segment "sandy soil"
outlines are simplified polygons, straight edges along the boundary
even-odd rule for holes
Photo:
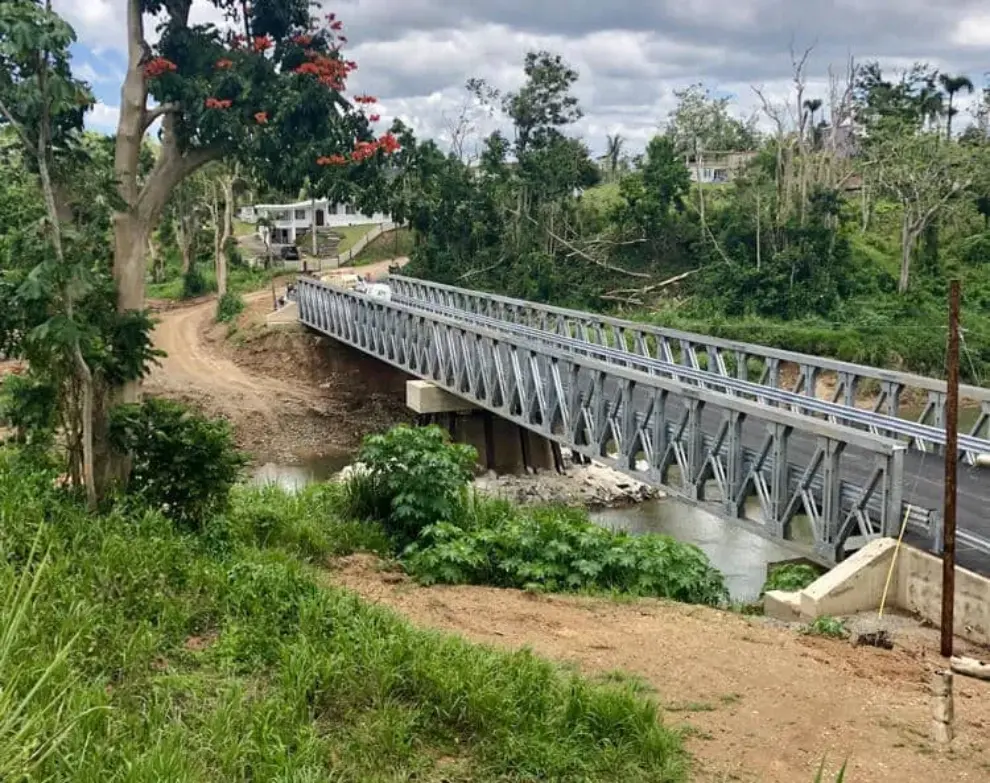
[[[405,418],[403,376],[354,351],[303,332],[273,332],[264,326],[264,316],[272,309],[270,290],[245,296],[248,306],[232,334],[229,325],[214,323],[215,300],[211,298],[160,312],[153,342],[168,354],[146,382],[147,393],[182,400],[232,422],[239,444],[259,461],[289,463],[352,451],[365,434]],[[388,262],[361,268],[360,272],[375,275],[387,272]]]
[[[335,562],[329,578],[375,602],[391,606],[420,625],[456,632],[472,640],[508,648],[530,647],[539,654],[577,666],[581,671],[614,680],[628,677],[650,688],[666,709],[665,721],[685,729],[688,747],[697,761],[692,780],[774,783],[811,783],[824,755],[832,772],[848,757],[847,783],[927,783],[931,781],[984,781],[990,779],[990,684],[956,678],[956,739],[950,751],[939,751],[930,740],[930,703],[926,692],[931,673],[940,665],[936,632],[897,622],[895,650],[888,652],[803,635],[765,620],[658,601],[620,603],[604,600],[529,595],[523,592],[472,587],[418,587],[366,555]]]

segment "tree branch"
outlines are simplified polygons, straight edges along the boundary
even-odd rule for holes
[[[181,107],[175,103],[166,103],[145,111],[142,124],[143,130],[145,133],[157,119],[169,113],[178,113]]]
[[[500,266],[507,258],[507,256],[503,254],[496,262],[486,267],[480,269],[470,270],[458,277],[458,281],[464,281],[474,276],[488,272]]]
[[[619,267],[602,260],[595,258],[544,226],[531,216],[527,215],[522,215],[519,211],[513,210],[508,211],[519,218],[525,218],[545,231],[549,236],[563,245],[572,251],[571,255],[578,255],[595,264],[611,271],[615,271],[633,277],[648,279],[652,276],[647,273],[636,272]]]

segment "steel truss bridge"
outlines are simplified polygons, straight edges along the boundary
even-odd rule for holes
[[[663,328],[392,275],[390,302],[302,277],[297,290],[301,323],[459,396],[466,401],[646,483],[652,484],[825,564],[833,564],[873,537],[896,534],[906,518],[909,540],[932,551],[940,551],[946,384],[939,380]],[[980,454],[990,454],[990,389],[963,386],[962,397],[979,410],[973,425],[960,435],[959,560],[968,567],[990,571],[990,480],[974,466]]]

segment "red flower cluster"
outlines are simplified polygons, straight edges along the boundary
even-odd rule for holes
[[[163,57],[156,57],[145,64],[143,71],[146,78],[155,78],[167,72],[175,72],[177,68],[176,64]]]
[[[205,104],[207,109],[229,109],[232,105],[232,100],[226,99],[218,99],[214,97],[206,98]]]
[[[236,50],[240,48],[246,41],[246,37],[241,34],[234,34],[230,39],[230,45],[232,49]]]
[[[307,51],[307,55],[312,57],[311,61],[302,64],[295,69],[295,73],[315,76],[320,83],[334,90],[342,91],[347,76],[351,70],[346,62],[314,52],[310,55]]]
[[[226,59],[221,59],[216,62],[215,67],[221,70],[230,69],[234,64],[232,60]]]
[[[401,150],[401,146],[397,138],[390,132],[388,132],[379,138],[378,142],[379,148],[383,150],[386,154],[392,154]]]
[[[357,142],[350,156],[351,161],[356,162],[361,162],[375,155],[376,152],[381,151],[387,154],[392,154],[399,151],[401,148],[397,138],[390,132],[383,135],[377,140],[368,142],[362,141]]]
[[[253,39],[252,48],[257,53],[262,53],[271,48],[274,44],[273,40],[270,36],[267,35],[263,36],[258,36]]]
[[[301,34],[295,36],[291,39],[294,44],[301,46],[306,47],[311,44],[313,39],[310,35]]]
[[[346,165],[348,159],[343,156],[338,154],[328,156],[322,156],[316,159],[317,165],[323,166],[330,165]]]
[[[353,97],[355,102],[361,104],[373,104],[377,102],[377,98],[369,95],[364,94]]]
[[[329,26],[332,31],[340,31],[343,26],[342,21],[336,20],[331,22]]]
[[[381,117],[377,114],[373,114],[368,117],[368,118],[370,122],[374,123],[380,121]]]
[[[376,141],[372,142],[365,142],[361,141],[356,144],[354,149],[351,153],[351,160],[355,162],[360,162],[373,156],[378,151],[378,144]]]
[[[255,113],[254,118],[258,124],[267,124],[268,120],[268,116],[267,112],[262,111]]]

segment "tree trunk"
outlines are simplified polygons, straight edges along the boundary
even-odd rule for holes
[[[217,280],[218,297],[222,297],[227,293],[228,265],[226,250],[232,239],[233,191],[232,180],[225,180],[223,184],[225,202],[223,216],[223,232],[220,239],[220,244],[216,270]]]
[[[902,251],[900,273],[898,288],[899,294],[904,294],[908,290],[911,259],[914,243],[914,234],[911,226],[909,217],[905,215],[902,225]]]
[[[756,195],[756,266],[758,272],[761,268],[762,253],[761,238],[761,200],[759,190],[757,190]]]

